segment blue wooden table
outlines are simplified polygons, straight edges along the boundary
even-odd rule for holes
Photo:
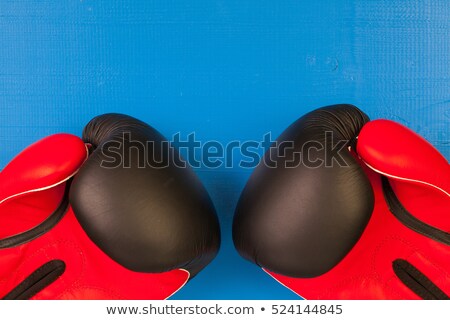
[[[184,137],[193,132],[200,141],[216,140],[223,144],[233,141],[260,140],[268,131],[275,137],[295,119],[316,107],[343,102],[356,104],[373,118],[384,117],[397,120],[423,135],[450,160],[450,1],[413,0],[409,1],[320,1],[208,0],[186,1],[171,0],[127,1],[111,0],[11,1],[1,0],[0,8],[0,169],[14,155],[30,143],[46,135],[58,132],[80,133],[82,128],[93,116],[107,112],[127,113],[148,122],[169,138],[178,132]],[[296,296],[267,276],[258,268],[240,258],[233,248],[231,237],[231,223],[236,202],[251,170],[233,166],[232,168],[196,169],[215,202],[222,225],[223,243],[217,259],[173,298],[180,299],[296,299]]]

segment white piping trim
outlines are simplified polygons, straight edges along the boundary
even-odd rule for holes
[[[164,298],[164,300],[166,300],[173,296],[175,294],[179,291],[186,285],[190,278],[190,272],[184,269],[180,269],[182,268],[176,270],[178,270],[183,271],[187,273],[187,277],[184,283],[175,291],[168,296],[169,297]]]
[[[1,200],[0,199],[0,204],[1,204],[6,201],[15,197],[35,192],[44,191],[52,188],[65,182],[71,178],[76,174],[77,174],[81,167],[81,164],[80,167],[74,172],[69,176],[62,180],[57,182],[54,184],[48,186],[44,186],[44,187],[26,191],[12,195]],[[89,153],[88,152],[87,146],[85,145],[86,152],[86,156],[83,162],[84,163],[88,158]]]
[[[291,291],[295,294],[302,298],[302,299],[307,300],[307,299],[302,296],[298,293],[293,290],[277,279],[264,268],[261,268],[262,270],[276,281],[284,287]]]
[[[447,192],[443,189],[437,186],[430,183],[428,183],[424,181],[406,178],[401,177],[393,175],[387,173],[377,169],[373,167],[369,164],[363,159],[362,159],[365,164],[371,169],[376,172],[382,175],[392,178],[404,181],[420,183],[425,185],[430,186],[442,192],[449,197],[450,197],[450,193]]]

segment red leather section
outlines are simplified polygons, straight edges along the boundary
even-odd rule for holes
[[[448,295],[450,295],[450,258],[450,247],[414,232],[399,222],[387,207],[382,191],[380,176],[371,170],[366,170],[373,187],[375,196],[375,209],[367,227],[361,238],[343,260],[330,271],[319,277],[308,279],[299,279],[268,272],[274,278],[301,296],[307,299],[418,299],[419,297],[402,283],[393,272],[392,264],[395,259],[402,259],[406,260],[415,266]]]
[[[51,187],[62,182],[72,176],[86,159],[87,155],[86,149],[82,140],[74,135],[66,134],[55,134],[42,139],[26,148],[9,163],[0,173],[0,203],[6,201],[6,199],[25,193]]]
[[[380,173],[390,176],[394,179],[402,179],[415,180],[410,182],[420,184],[427,183],[441,189],[450,195],[450,169],[448,161],[428,142],[423,138],[408,128],[398,123],[388,120],[375,120],[366,124],[362,129],[358,137],[357,152],[366,163]]]
[[[26,148],[11,161],[0,173],[0,239],[12,236],[28,230],[43,222],[57,207],[64,192],[64,186],[62,182],[74,175],[87,157],[87,151],[82,140],[74,135],[66,134],[55,134],[42,139]]]
[[[393,188],[402,205],[413,215],[424,222],[447,232],[450,232],[450,166],[446,159],[428,142],[405,126],[389,120],[375,120],[365,125],[361,131],[358,140],[357,150],[364,162],[378,172],[389,177]]]
[[[63,183],[50,189],[37,192],[27,193],[0,204],[0,239],[7,238],[31,229],[42,223],[50,214],[56,210],[64,194],[65,188],[65,184]]]
[[[413,184],[391,179],[390,182],[393,189],[397,197],[408,212],[425,223],[448,233],[450,232],[450,197],[427,186]]]
[[[66,265],[66,269],[62,276],[34,297],[32,299],[164,299],[170,296],[185,284],[189,277],[188,272],[183,270],[175,270],[168,272],[155,274],[133,272],[123,267],[114,261],[93,244],[84,232],[70,209],[59,224],[54,227],[51,231],[32,241],[14,248],[0,249],[0,297],[3,297],[34,271],[46,262],[56,259],[64,261]]]
[[[65,272],[54,282],[33,297],[33,299],[166,299],[185,284],[189,278],[189,273],[183,269],[154,274],[133,272],[121,266],[104,253],[88,238],[70,208],[59,223],[42,236],[12,248],[0,249],[0,298],[4,296],[42,265],[52,260],[62,260],[66,265]],[[47,218],[59,205],[63,197],[67,179],[71,177],[84,162],[87,152],[83,142],[75,136],[59,134],[44,139],[32,145],[16,157],[0,174],[0,239],[32,228]]]

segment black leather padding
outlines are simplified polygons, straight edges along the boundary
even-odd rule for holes
[[[355,106],[343,104],[320,108],[303,116],[286,129],[277,140],[278,143],[292,141],[292,147],[280,152],[280,145],[267,151],[262,162],[255,169],[242,193],[235,212],[233,227],[233,239],[238,252],[247,259],[273,272],[289,276],[305,278],[319,276],[334,267],[350,250],[360,237],[371,216],[374,204],[373,190],[367,177],[353,155],[349,152],[348,147],[353,145],[362,127],[370,119]],[[286,163],[287,159],[291,160],[296,152],[300,160],[295,167]],[[304,152],[310,145],[310,153]],[[342,149],[335,148],[340,142]],[[339,157],[333,157],[333,152],[337,153]]]
[[[141,272],[161,272],[183,267],[194,275],[209,263],[216,255],[220,244],[220,233],[218,220],[212,203],[207,192],[190,167],[185,168],[174,166],[179,152],[167,153],[161,146],[168,141],[158,132],[147,124],[129,116],[118,114],[105,114],[92,119],[83,131],[83,141],[92,144],[92,153],[74,179],[70,193],[70,201],[77,218],[91,240],[114,260],[130,270]],[[118,155],[124,157],[118,161]]]

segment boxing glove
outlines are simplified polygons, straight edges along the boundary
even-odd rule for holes
[[[275,279],[304,298],[312,299],[448,299],[450,292],[450,238],[449,234],[450,194],[450,168],[446,159],[424,139],[400,124],[386,120],[370,121],[363,112],[351,105],[336,105],[312,111],[295,122],[279,137],[278,142],[267,153],[248,181],[237,206],[233,226],[233,235],[235,246],[241,255],[260,266]],[[287,142],[292,143],[287,151],[279,147]]]
[[[69,135],[57,135],[46,138],[31,146],[16,157],[0,174],[0,218],[3,222],[0,244],[0,297],[7,299],[165,299],[172,295],[214,258],[219,247],[220,233],[214,208],[205,190],[190,168],[177,167],[170,161],[179,154],[171,148],[164,165],[142,163],[143,157],[155,156],[165,139],[155,130],[141,121],[124,115],[108,114],[93,119],[85,128],[82,139]]]

